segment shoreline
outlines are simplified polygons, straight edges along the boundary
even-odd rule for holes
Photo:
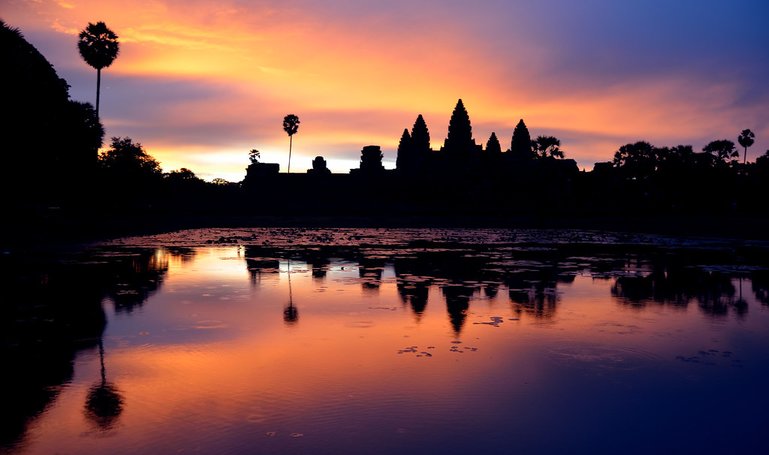
[[[293,227],[298,228],[392,228],[429,229],[433,228],[581,230],[662,235],[680,237],[704,237],[739,240],[769,240],[769,218],[745,215],[720,216],[692,215],[622,216],[595,215],[575,216],[535,215],[498,216],[486,215],[473,216],[423,215],[354,215],[336,216],[304,215],[203,215],[145,214],[106,216],[91,215],[75,217],[58,214],[25,222],[5,223],[0,232],[0,248],[5,250],[29,247],[33,245],[45,246],[83,244],[125,237],[158,234],[188,229],[219,228]]]

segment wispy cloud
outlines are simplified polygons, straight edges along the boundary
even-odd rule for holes
[[[91,100],[94,75],[78,57],[74,37],[88,22],[103,20],[120,35],[121,55],[104,75],[103,108],[109,135],[134,135],[169,168],[188,167],[202,175],[241,179],[249,148],[259,148],[267,161],[284,162],[286,137],[279,125],[284,114],[295,113],[302,119],[296,152],[298,171],[316,155],[324,155],[334,171],[347,172],[363,145],[379,143],[392,163],[400,134],[420,112],[427,119],[435,145],[441,145],[456,98],[463,98],[470,112],[476,140],[483,144],[494,130],[505,146],[517,121],[523,117],[533,134],[558,134],[566,151],[584,167],[609,158],[622,143],[643,139],[662,145],[691,143],[697,147],[714,138],[735,138],[740,129],[751,128],[758,134],[752,157],[769,147],[769,66],[762,43],[769,42],[769,4],[758,0],[647,1],[637,2],[545,0],[537,2],[487,0],[482,2],[330,0],[324,3],[306,0],[262,1],[144,0],[130,3],[99,0],[9,2],[4,20],[20,28],[70,82],[73,96]]]

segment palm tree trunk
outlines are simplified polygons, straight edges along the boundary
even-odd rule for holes
[[[289,154],[288,167],[287,174],[290,173],[291,151],[292,153],[292,136],[288,136],[290,137],[290,149]]]
[[[744,157],[743,164],[746,164],[747,148],[749,147],[746,147],[748,146],[744,147]]]
[[[97,119],[98,120],[100,120],[99,116],[99,112],[100,90],[100,78],[101,70],[99,67],[97,70],[97,87],[96,102],[95,111]]]

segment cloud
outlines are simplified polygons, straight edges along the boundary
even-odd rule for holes
[[[443,143],[453,105],[461,97],[469,110],[477,143],[485,143],[493,130],[505,147],[519,118],[524,118],[533,135],[548,134],[559,136],[568,155],[587,167],[608,158],[623,143],[644,139],[659,145],[691,143],[695,146],[751,128],[758,136],[751,157],[769,147],[769,65],[763,44],[769,41],[769,4],[756,0],[725,2],[714,0],[649,1],[639,2],[545,0],[537,2],[494,0],[471,3],[459,1],[269,0],[254,1],[146,0],[125,8],[124,2],[88,0],[10,2],[4,13],[9,24],[19,27],[70,83],[73,99],[94,100],[94,71],[81,61],[75,47],[75,34],[90,21],[103,20],[121,36],[121,55],[103,75],[102,110],[109,135],[130,135],[156,153],[164,167],[188,167],[200,175],[242,174],[249,148],[259,148],[264,159],[285,164],[287,139],[279,124],[285,114],[296,113],[302,120],[291,169],[303,169],[315,155],[324,155],[333,171],[342,172],[356,166],[362,145],[381,144],[387,162],[392,164],[402,129],[411,127],[417,114],[425,115],[435,148]]]

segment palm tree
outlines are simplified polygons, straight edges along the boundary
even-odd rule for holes
[[[746,163],[747,149],[753,145],[755,137],[754,133],[750,129],[746,129],[741,132],[738,138],[738,143],[744,147],[744,164]]]
[[[97,22],[96,24],[90,23],[79,35],[78,48],[81,55],[85,62],[97,70],[96,116],[99,117],[100,81],[100,75],[103,68],[109,67],[118,55],[119,49],[118,36],[106,26],[104,22]]]
[[[292,139],[293,135],[297,133],[300,121],[297,115],[289,114],[284,117],[283,124],[283,128],[285,132],[289,135],[290,141],[290,145],[288,167],[287,173],[290,173],[290,165],[292,146]]]

